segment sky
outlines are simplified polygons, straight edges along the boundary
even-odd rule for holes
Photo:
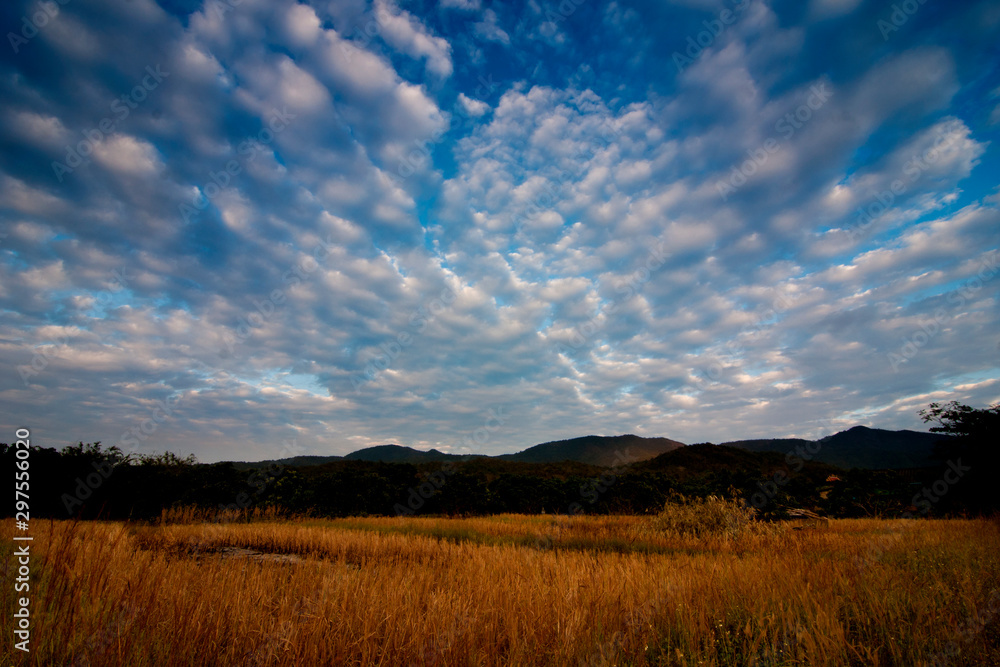
[[[586,434],[663,436],[689,443],[763,437],[821,437],[856,425],[927,430],[917,412],[931,402],[957,400],[980,408],[1000,401],[1000,3],[929,0],[692,0],[527,2],[362,0],[302,3],[285,0],[18,0],[3,3],[0,60],[0,442],[24,426],[41,447],[98,441],[127,452],[195,454],[202,461],[266,459],[295,454],[340,454],[387,443],[459,453],[497,454]]]

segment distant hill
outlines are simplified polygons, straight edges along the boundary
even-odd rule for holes
[[[593,466],[606,467],[643,461],[684,446],[684,444],[667,438],[646,438],[630,434],[618,436],[588,436],[567,440],[540,444],[517,453],[497,456],[448,454],[435,449],[424,451],[393,444],[368,447],[343,456],[300,456],[271,461],[249,462],[238,462],[234,464],[238,469],[258,468],[274,463],[292,467],[314,466],[339,461],[359,461],[414,464],[445,461],[467,461],[476,459],[526,463],[559,463],[567,461]]]
[[[887,469],[916,468],[932,466],[936,464],[931,455],[935,443],[947,437],[939,434],[902,430],[897,431],[856,426],[850,429],[815,441],[800,439],[761,439],[728,442],[723,445],[759,452],[768,451],[786,453],[808,445],[817,450],[814,460],[842,468]]]
[[[458,455],[448,454],[435,449],[424,451],[418,450],[408,447],[391,444],[365,448],[351,453],[342,458],[346,460],[378,461],[390,463],[421,463],[434,461],[461,460],[468,457]]]
[[[291,467],[299,467],[316,466],[343,460],[344,457],[333,455],[301,455],[287,458],[272,460],[266,460],[254,462],[232,462],[234,467],[238,470],[246,470],[259,469],[274,464]]]
[[[683,447],[660,455],[643,463],[641,467],[645,469],[688,469],[696,471],[709,470],[750,471],[770,466],[779,467],[784,465],[783,456],[768,450],[756,451],[729,446],[705,443]]]
[[[357,461],[418,464],[422,463],[478,459],[525,463],[557,463],[569,461],[592,466],[611,467],[625,462],[632,463],[652,460],[666,453],[675,452],[669,463],[673,467],[689,465],[693,468],[708,466],[739,468],[739,454],[730,449],[710,453],[704,447],[720,447],[712,444],[689,445],[664,437],[647,438],[631,434],[613,436],[587,436],[539,444],[517,453],[490,457],[450,454],[434,449],[423,451],[393,444],[368,447],[343,456],[300,456],[272,461],[234,463],[238,469],[258,468],[273,462],[296,467],[315,466],[338,461]],[[850,429],[815,441],[795,438],[742,440],[722,443],[725,447],[750,452],[777,453],[780,460],[788,453],[807,446],[818,450],[812,460],[841,468],[884,469],[918,468],[936,465],[931,455],[934,444],[947,436],[906,430],[895,431],[857,426]],[[755,462],[748,459],[744,463],[750,465]]]
[[[502,460],[535,463],[551,463],[563,461],[574,461],[592,465],[605,467],[647,460],[684,446],[684,443],[666,438],[647,438],[630,434],[617,436],[587,436],[566,440],[543,443],[514,454],[501,455],[494,458]]]
[[[633,468],[638,471],[660,473],[679,481],[713,478],[717,481],[727,479],[729,483],[741,486],[740,480],[752,479],[761,480],[768,478],[775,472],[781,470],[800,479],[809,479],[817,483],[840,469],[825,463],[814,461],[805,463],[799,471],[794,469],[786,462],[784,453],[768,451],[755,451],[722,445],[704,443],[679,448],[638,464]]]
[[[303,467],[318,466],[334,462],[345,461],[357,461],[399,463],[422,463],[449,460],[463,460],[471,457],[444,453],[434,449],[423,451],[407,447],[391,444],[370,447],[355,451],[345,456],[327,455],[305,455],[287,458],[254,462],[234,462],[234,467],[240,470],[258,469],[273,464],[291,467]]]

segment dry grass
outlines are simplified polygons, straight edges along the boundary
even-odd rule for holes
[[[173,523],[168,515],[160,526],[140,526],[111,523],[33,522],[32,653],[24,664],[133,666],[194,665],[868,665],[915,665],[934,660],[953,640],[960,651],[947,665],[1000,664],[1000,530],[995,522],[837,520],[825,530],[724,533],[700,537],[663,530],[653,517],[589,517],[503,516],[465,519],[405,518],[261,521],[246,523]],[[12,572],[12,529],[3,528],[3,564]],[[5,585],[2,614],[9,620],[13,611],[13,587]],[[250,558],[236,548],[267,554],[292,554],[298,559]],[[6,631],[4,664],[16,663]]]

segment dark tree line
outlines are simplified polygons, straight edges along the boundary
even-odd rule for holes
[[[981,411],[954,403],[944,406],[933,404],[921,413],[925,420],[939,424],[931,430],[957,436],[939,449],[940,466],[916,471],[841,470],[814,461],[790,468],[782,453],[756,453],[713,445],[692,445],[645,462],[605,469],[574,462],[537,464],[483,458],[423,464],[340,461],[314,466],[294,467],[273,463],[250,467],[228,463],[200,464],[192,457],[182,458],[170,453],[153,456],[126,456],[116,447],[104,448],[98,443],[73,445],[59,450],[35,447],[30,448],[30,504],[32,517],[70,518],[155,519],[163,509],[196,506],[223,515],[225,510],[279,508],[290,513],[328,516],[416,514],[571,513],[656,513],[674,492],[689,496],[740,495],[767,517],[781,517],[785,509],[803,506],[833,517],[878,516],[940,516],[991,513],[1000,506],[989,484],[998,464],[996,437],[1000,405]],[[14,446],[0,444],[0,455],[12,470],[16,463]]]

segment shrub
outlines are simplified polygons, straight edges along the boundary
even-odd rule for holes
[[[675,492],[666,502],[662,510],[655,518],[654,522],[657,529],[672,535],[700,537],[710,535],[719,535],[729,537],[739,537],[752,532],[758,532],[762,525],[756,518],[757,510],[737,498],[727,499],[719,496],[711,495],[705,498],[689,498]]]

